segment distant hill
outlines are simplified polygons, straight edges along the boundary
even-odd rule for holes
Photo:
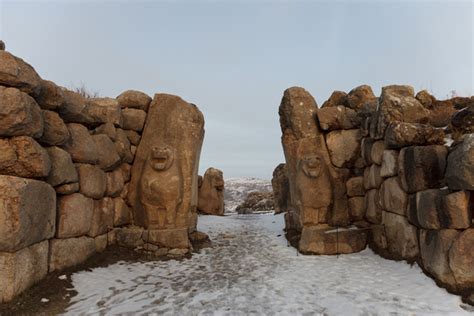
[[[235,212],[236,207],[242,203],[250,192],[258,191],[262,191],[271,192],[272,190],[271,181],[262,179],[254,178],[233,178],[225,179],[224,199],[225,205],[225,213],[231,213]]]

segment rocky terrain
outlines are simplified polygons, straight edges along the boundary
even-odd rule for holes
[[[235,213],[237,208],[246,198],[249,193],[257,191],[262,192],[271,192],[272,190],[271,182],[267,180],[255,178],[247,177],[245,178],[230,178],[225,180],[224,196],[225,208],[225,213]]]

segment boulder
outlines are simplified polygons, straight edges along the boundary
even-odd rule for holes
[[[474,100],[471,106],[465,108],[459,111],[453,115],[450,124],[451,128],[453,132],[453,138],[456,140],[461,140],[465,134],[470,134],[474,133]]]
[[[100,199],[104,196],[106,189],[107,179],[105,173],[98,167],[94,165],[84,164],[76,164],[76,168],[79,176],[80,192],[86,196],[95,199]]]
[[[452,190],[474,190],[474,134],[469,134],[464,138],[463,142],[455,146],[449,154],[447,161],[446,174],[446,180],[448,187]]]
[[[364,170],[364,186],[366,190],[371,189],[375,189],[379,188],[383,181],[383,179],[381,176],[381,171],[380,173],[381,167],[379,166],[374,164]]]
[[[6,49],[5,44],[1,39],[0,41],[0,51],[4,51]]]
[[[127,228],[122,228],[116,229],[116,235],[117,245],[128,248],[135,248],[143,245],[144,243],[144,239],[143,241],[142,237],[144,231],[143,228],[135,227],[125,227]]]
[[[71,157],[67,152],[62,149],[58,147],[50,147],[46,149],[50,159],[51,163],[51,170],[46,180],[49,184],[55,187],[60,185],[74,182],[78,182],[78,175],[73,163]]]
[[[373,139],[366,137],[361,139],[361,156],[362,158],[368,166],[372,164],[373,164],[373,162],[371,158],[372,147],[375,141]]]
[[[107,135],[114,143],[116,141],[117,133],[117,131],[115,127],[112,123],[105,123],[95,128],[93,133],[96,135],[99,134],[103,134]]]
[[[261,212],[270,211],[274,210],[274,198],[272,192],[260,191],[253,191],[247,194],[245,199],[235,210],[240,214],[251,214],[255,212]]]
[[[387,249],[391,256],[396,259],[403,259],[410,262],[416,260],[419,254],[419,250],[417,233],[417,229],[408,222],[406,217],[390,212],[383,212],[382,219],[382,223],[385,228],[387,244]]]
[[[382,92],[379,101],[379,106],[377,112],[377,119],[376,138],[383,138],[387,127],[390,123],[395,121],[411,123],[428,123],[429,119],[429,110],[424,107],[414,96],[414,91],[412,87],[408,86],[400,86],[394,85],[390,86],[382,87]]]
[[[286,164],[280,164],[274,169],[273,173],[272,182],[271,180],[272,185],[274,201],[275,213],[276,214],[282,213],[287,211],[291,204],[289,189],[289,180],[288,180]]]
[[[424,107],[429,109],[433,107],[433,105],[436,101],[436,98],[432,95],[426,90],[422,90],[417,93],[415,97]]]
[[[401,150],[398,161],[398,174],[402,187],[406,192],[411,193],[433,188],[439,188],[443,186],[446,163],[447,148],[440,145],[431,145],[429,146],[418,146],[406,147]]]
[[[371,223],[376,224],[380,224],[382,220],[382,209],[380,205],[379,191],[375,189],[370,189],[372,190],[367,191],[365,197],[365,202],[366,212],[365,216],[367,220]]]
[[[0,287],[0,303],[8,302],[27,289],[45,277],[48,271],[48,263],[49,241],[44,241],[22,249],[14,253],[4,252],[0,252],[0,279],[2,283]]]
[[[38,96],[35,98],[41,108],[45,110],[58,110],[65,102],[64,89],[56,85],[54,82],[46,80],[41,80],[39,92]]]
[[[71,123],[67,125],[71,137],[70,137],[69,141],[62,145],[62,148],[66,150],[71,156],[74,162],[96,164],[99,158],[98,149],[93,139],[89,133],[86,127],[80,124]]]
[[[355,228],[342,228],[330,227],[327,225],[320,225],[318,226],[304,227],[302,231],[301,238],[299,244],[299,251],[304,254],[328,255],[347,254],[361,251],[366,248],[367,242],[367,231]]]
[[[94,238],[84,237],[78,237],[80,238],[57,239],[52,239],[50,242],[49,272],[60,270],[77,265],[85,261],[95,253],[96,246]]]
[[[122,110],[123,124],[123,129],[128,130],[133,130],[139,132],[140,132],[144,129],[143,128],[146,118],[147,115],[145,111],[139,109],[127,108]]]
[[[104,234],[94,238],[95,247],[95,251],[98,252],[102,252],[107,248],[109,241],[109,234]]]
[[[48,176],[51,169],[51,162],[47,151],[42,147],[33,139],[27,136],[20,136],[7,139],[0,139],[0,174],[31,178],[40,178]]]
[[[106,179],[107,177],[106,184],[106,191],[105,195],[109,197],[116,197],[120,196],[120,194],[124,186],[124,182],[122,170],[118,168],[118,169],[115,170],[111,172],[106,173]]]
[[[366,85],[361,85],[351,90],[348,95],[347,98],[348,107],[352,108],[350,109],[358,110],[362,108],[367,104],[373,104],[376,99],[377,99],[372,90],[370,86]]]
[[[124,131],[129,141],[132,145],[138,146],[140,142],[141,138],[141,137],[136,131],[130,130],[126,130]]]
[[[114,228],[114,214],[115,204],[113,198],[106,197],[99,200],[94,200],[93,213],[90,228],[88,232],[88,236],[92,237],[96,237],[103,234],[107,233]]]
[[[0,50],[0,85],[17,88],[26,93],[33,95],[37,95],[40,88],[41,79],[32,66],[27,63],[22,59],[17,57],[6,51]]]
[[[379,140],[380,141],[375,141],[371,147],[370,155],[370,159],[374,164],[381,165],[383,160],[383,153],[385,149],[385,145],[383,141]]]
[[[224,190],[224,180],[222,171],[214,168],[210,168],[206,170],[203,179],[202,184],[199,188],[198,195],[198,211],[205,214],[214,215],[224,215],[224,198],[223,194]]]
[[[85,112],[88,117],[90,117],[91,121],[94,125],[99,125],[105,123],[111,123],[117,126],[122,126],[122,116],[121,107],[115,99],[111,98],[87,98],[86,101],[86,107]]]
[[[435,230],[443,228],[449,228],[448,220],[444,215],[443,208],[443,204],[444,196],[447,192],[447,190],[431,189],[416,193],[416,207],[417,215],[419,226],[425,229],[433,229]]]
[[[43,134],[38,140],[40,143],[51,146],[61,145],[65,143],[69,140],[70,136],[69,130],[64,122],[56,112],[46,110],[42,110],[42,115],[44,122],[44,129]]]
[[[7,252],[13,252],[54,236],[56,219],[56,194],[53,188],[48,184],[41,181],[1,175],[0,178],[0,251]]]
[[[127,90],[122,93],[116,98],[118,102],[122,109],[125,108],[135,108],[147,111],[150,104],[152,100],[149,96],[142,92],[133,90]]]
[[[64,101],[63,105],[57,110],[63,120],[68,123],[79,123],[88,125],[92,125],[94,122],[92,118],[88,115],[87,110],[86,99],[80,94],[76,92],[70,91],[66,89],[63,89]]]
[[[465,229],[470,227],[474,216],[472,211],[474,201],[472,196],[474,193],[467,191],[457,191],[445,195],[443,202],[443,209],[444,213],[442,223],[447,222],[447,227],[451,228],[460,229]]]
[[[395,176],[398,174],[398,160],[399,152],[396,150],[384,150],[382,159],[382,163],[380,171],[380,174],[383,178]]]
[[[134,156],[131,151],[131,146],[127,136],[123,130],[118,128],[117,127],[116,134],[116,140],[114,143],[115,148],[122,162],[128,163],[132,163],[134,158]]]
[[[363,196],[355,196],[357,197],[352,197],[348,199],[348,204],[350,217],[351,221],[359,221],[364,220],[366,210],[365,201],[365,197]]]
[[[385,180],[381,186],[379,194],[380,194],[381,205],[384,210],[405,216],[407,215],[408,196],[406,192],[401,188],[398,177],[393,177]]]
[[[188,229],[172,229],[170,230],[145,230],[143,233],[142,239],[148,243],[156,245],[160,247],[186,249],[190,248],[190,244],[188,236]]]
[[[68,195],[74,193],[79,192],[79,183],[77,182],[73,183],[64,184],[56,187],[55,186],[56,193],[62,195]]]
[[[58,228],[56,234],[56,238],[63,238],[78,237],[87,234],[90,230],[94,207],[94,201],[79,193],[74,193],[74,194],[63,196],[58,199]]]
[[[351,197],[356,196],[365,196],[364,179],[362,176],[357,176],[359,177],[354,177],[347,180],[346,185],[346,187],[347,195]]]
[[[408,196],[407,214],[407,218],[409,222],[409,223],[419,228],[421,228],[421,226],[419,222],[418,221],[417,200],[416,195],[418,194],[411,194],[409,195]]]
[[[120,165],[119,168],[121,170],[124,183],[125,182],[129,182],[131,178],[131,165],[127,163],[124,163]]]
[[[103,134],[99,134],[97,135],[93,135],[92,138],[94,142],[97,149],[98,157],[97,163],[99,167],[105,171],[109,171],[115,169],[121,162],[121,158],[118,153],[115,145],[107,135]]]
[[[451,268],[454,277],[456,281],[456,285],[458,289],[462,290],[474,287],[474,268],[473,270],[474,262],[474,228],[470,228],[465,230],[459,234],[458,238],[454,241],[449,251],[449,267]]]
[[[346,93],[342,91],[334,91],[331,95],[327,101],[325,101],[321,107],[322,108],[339,106],[340,105],[347,106],[347,93]]]
[[[125,201],[120,197],[112,199],[114,200],[114,218],[113,222],[114,226],[121,226],[125,225],[130,224],[131,220],[130,210]]]
[[[33,98],[27,94],[15,88],[6,88],[0,86],[0,137],[23,136],[30,136],[36,138],[40,137],[43,133],[44,123],[40,108]],[[1,56],[2,52],[0,50],[0,81],[1,83],[2,71]]]
[[[327,146],[331,159],[332,163],[337,167],[343,168],[348,168],[353,167],[355,162],[360,154],[360,148],[361,133],[359,129],[353,129],[351,130],[342,130],[329,132],[326,136],[326,142]]]
[[[432,145],[437,144],[442,145],[444,144],[445,134],[444,130],[440,128],[435,128],[429,125],[424,124],[400,122],[391,122],[386,129],[384,141],[387,147],[393,149],[416,145]]]
[[[353,110],[342,105],[330,107],[324,107],[318,110],[317,115],[320,126],[322,130],[329,131],[343,129],[354,129],[359,127],[361,123],[361,120],[356,111]]]

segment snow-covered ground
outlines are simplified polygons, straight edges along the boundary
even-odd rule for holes
[[[235,209],[242,203],[250,192],[255,191],[265,191],[269,192],[272,191],[271,181],[267,180],[255,178],[230,178],[225,180],[224,196],[225,208],[225,213],[235,213]]]
[[[386,260],[367,250],[356,254],[335,256],[299,256],[294,248],[288,247],[282,231],[283,215],[265,215],[234,215],[222,217],[204,216],[199,217],[199,229],[209,233],[214,243],[214,247],[205,249],[201,253],[183,261],[168,261],[137,263],[120,262],[110,266],[77,273],[72,276],[74,289],[78,292],[67,312],[72,315],[94,313],[121,314],[152,313],[172,315],[305,315],[323,314],[330,315],[460,315],[469,314],[460,307],[461,299],[440,288],[417,267],[405,263]]]

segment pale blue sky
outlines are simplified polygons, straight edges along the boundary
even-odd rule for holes
[[[0,36],[6,43],[8,50],[30,62],[42,77],[68,87],[84,85],[104,96],[115,96],[125,89],[139,89],[151,95],[156,92],[177,94],[199,106],[206,118],[206,134],[201,159],[201,171],[211,166],[224,170],[225,177],[252,176],[270,179],[274,167],[284,160],[281,147],[278,108],[284,88],[298,85],[310,90],[320,106],[333,90],[348,90],[362,84],[370,84],[378,95],[382,86],[394,83],[411,84],[416,90],[429,89],[439,98],[446,97],[452,89],[463,95],[473,95],[473,1],[347,1],[343,2],[299,1],[175,1],[144,2],[133,1],[36,1],[32,2],[0,0]]]

